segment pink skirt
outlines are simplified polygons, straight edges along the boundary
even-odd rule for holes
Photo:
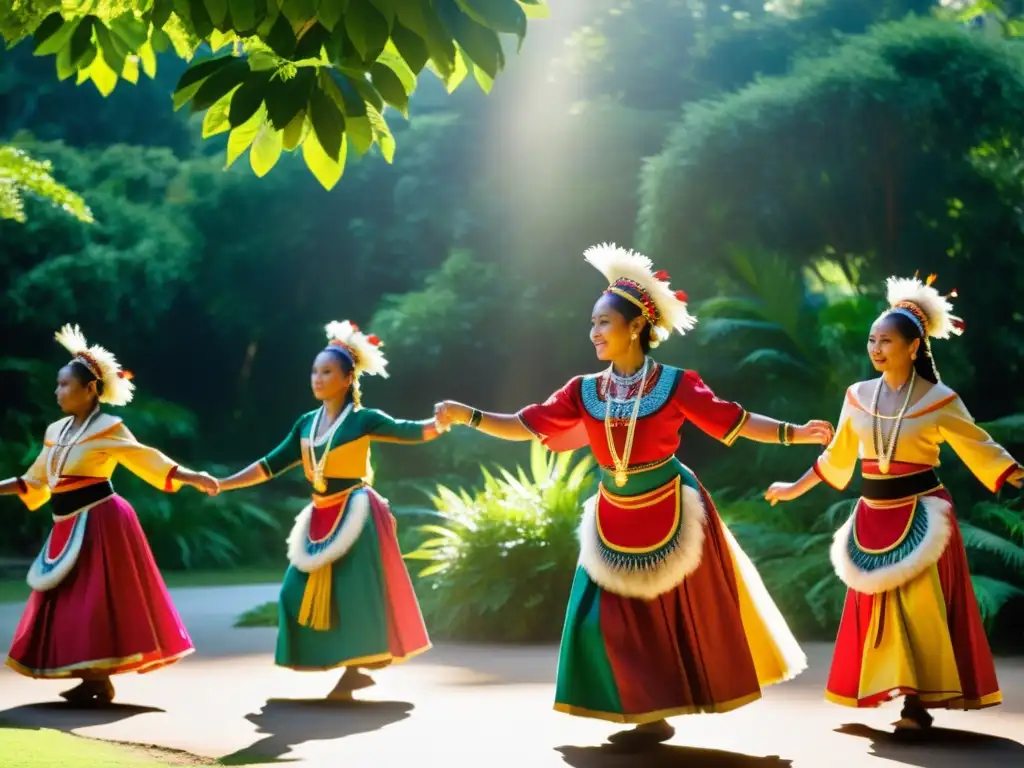
[[[151,671],[174,662],[194,651],[194,646],[172,602],[133,507],[116,494],[90,508],[78,560],[61,582],[47,591],[33,591],[20,620],[6,663],[16,671],[33,678],[68,678]]]

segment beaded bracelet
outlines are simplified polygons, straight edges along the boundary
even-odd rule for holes
[[[792,444],[792,431],[793,427],[790,423],[780,422],[778,428],[778,441],[780,445],[788,446]]]

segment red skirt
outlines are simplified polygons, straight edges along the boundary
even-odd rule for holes
[[[897,586],[882,591],[883,583],[871,593],[848,589],[826,691],[827,700],[850,707],[875,707],[900,695],[918,695],[926,708],[978,709],[999,704],[1002,700],[991,653],[970,578],[963,541],[948,492],[941,488],[901,507],[877,508],[862,498],[857,507],[858,546],[873,546],[863,543],[874,537],[873,551],[882,552],[879,536],[897,541],[899,529],[911,529],[910,514],[928,514],[929,524],[946,526],[941,539],[947,542],[935,562],[922,568]],[[833,558],[838,570],[849,567],[833,547]],[[858,577],[847,572],[843,579],[848,585]],[[922,555],[929,545],[924,541]]]
[[[194,650],[193,644],[172,602],[134,510],[122,497],[115,495],[90,508],[77,563],[58,585],[45,591],[33,591],[18,625],[6,664],[23,675],[38,678],[66,678],[151,671],[179,660]]]

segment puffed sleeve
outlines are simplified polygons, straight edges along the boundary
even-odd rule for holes
[[[51,494],[46,471],[46,462],[49,456],[50,442],[47,440],[32,464],[22,476],[18,478],[18,496],[29,510],[36,510],[45,504],[49,499]]]
[[[833,439],[816,461],[813,468],[815,472],[822,481],[837,490],[844,490],[850,483],[859,458],[859,439],[851,423],[853,408],[851,404],[851,394],[848,389]]]
[[[149,484],[167,492],[177,492],[182,486],[181,481],[176,478],[178,464],[158,450],[140,443],[123,423],[119,423],[105,438],[110,441],[106,449],[118,463]]]
[[[978,426],[959,397],[955,397],[939,411],[938,427],[941,439],[949,445],[977,478],[993,493],[998,492],[1008,477],[1014,472],[1018,465],[1015,459],[1001,446],[993,440],[985,430]]]
[[[519,411],[517,415],[521,423],[549,449],[556,452],[572,451],[589,445],[589,440],[582,418],[581,386],[583,377],[575,377],[542,403],[529,405]]]
[[[373,441],[408,443],[417,443],[424,442],[424,430],[433,420],[416,421],[397,419],[382,411],[375,409],[367,409],[362,412],[364,421],[363,428]]]
[[[277,447],[260,459],[259,462],[266,476],[272,478],[287,472],[302,463],[301,427],[307,416],[303,416],[297,420],[288,434]]]
[[[719,399],[695,371],[685,371],[677,388],[675,398],[686,419],[692,422],[702,431],[728,445],[732,445],[749,418],[749,413],[737,403]]]

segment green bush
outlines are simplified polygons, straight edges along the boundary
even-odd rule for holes
[[[405,558],[428,563],[416,576],[430,581],[419,583],[422,608],[432,633],[441,638],[473,641],[544,642],[558,639],[578,555],[577,529],[582,503],[594,486],[593,459],[589,456],[573,464],[573,454],[550,455],[539,443],[532,444],[529,475],[519,466],[516,476],[502,468],[497,477],[483,467],[484,488],[472,494],[439,486],[432,502],[446,520],[445,524],[421,526],[423,533],[433,535]]]

